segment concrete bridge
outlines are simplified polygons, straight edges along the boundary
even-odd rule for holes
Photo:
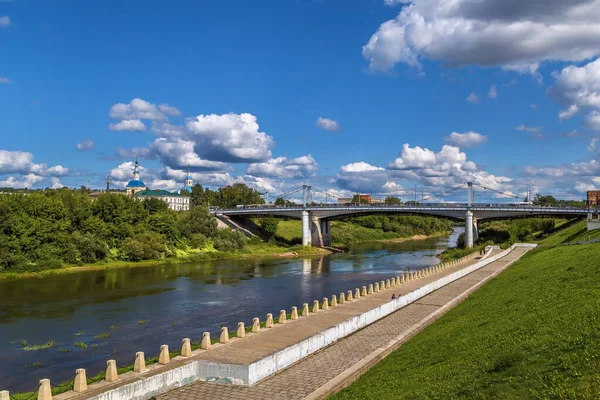
[[[472,247],[478,236],[478,221],[496,219],[542,216],[559,217],[586,217],[593,211],[586,208],[551,207],[527,205],[454,204],[443,204],[424,204],[416,206],[386,205],[312,205],[288,207],[262,206],[240,206],[234,209],[210,209],[211,213],[217,216],[270,217],[278,217],[297,218],[302,220],[302,242],[304,246],[331,246],[330,221],[333,219],[352,216],[383,214],[398,214],[436,216],[456,220],[465,221],[465,247]]]

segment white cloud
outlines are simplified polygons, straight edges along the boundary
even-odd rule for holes
[[[136,131],[140,132],[146,130],[146,126],[141,120],[137,119],[131,120],[123,120],[118,123],[111,123],[108,128],[112,131]]]
[[[407,3],[395,19],[384,22],[363,48],[363,56],[367,59],[372,70],[389,71],[399,62],[420,68],[420,59],[438,60],[451,67],[468,65],[497,66],[523,73],[536,73],[540,63],[551,60],[562,61],[581,61],[600,55],[598,40],[600,36],[600,0],[558,0],[536,1],[510,0],[420,0],[402,2],[398,0],[389,0],[389,4]]]
[[[479,104],[479,99],[478,95],[474,92],[473,92],[465,99],[469,102],[473,104]]]
[[[584,110],[589,112],[585,119],[586,125],[592,129],[600,131],[600,95],[600,58],[580,67],[571,65],[564,68],[559,72],[554,72],[553,75],[556,80],[555,85],[548,90],[548,93],[566,108],[559,113],[559,117],[561,120],[570,118]]]
[[[361,161],[359,162],[351,163],[343,166],[339,169],[343,172],[356,172],[377,171],[381,171],[385,169],[383,168],[374,166],[365,162]]]
[[[60,182],[60,179],[56,177],[52,177],[51,180],[51,186],[49,186],[53,189],[59,189],[65,186]]]
[[[159,105],[159,110],[163,113],[167,115],[176,116],[181,116],[181,112],[175,107],[169,105],[165,103]]]
[[[489,98],[492,99],[496,99],[498,94],[498,91],[496,85],[492,85],[489,90],[488,95]]]
[[[28,174],[18,178],[11,176],[4,179],[0,180],[0,187],[23,188],[31,188],[37,183],[44,179],[43,177],[33,174]]]
[[[154,154],[167,166],[177,169],[183,169],[189,166],[194,170],[199,171],[223,171],[232,169],[228,164],[222,162],[203,159],[198,156],[194,149],[196,145],[194,141],[175,138],[158,138],[148,146],[148,151],[143,153],[144,158],[155,158]]]
[[[114,119],[129,120],[139,120],[143,119],[152,120],[162,120],[166,118],[156,105],[148,102],[139,98],[134,98],[129,104],[119,103],[112,106],[109,111],[110,117]],[[163,104],[162,106],[167,106],[169,105]]]
[[[10,17],[6,16],[0,16],[0,28],[5,28],[11,25],[11,21]]]
[[[13,82],[9,78],[5,77],[0,77],[0,84],[12,84]]]
[[[338,122],[329,118],[319,117],[316,122],[316,125],[321,128],[328,131],[336,131],[340,129],[340,126]]]
[[[250,164],[247,170],[247,174],[256,176],[277,178],[284,179],[296,179],[307,178],[315,175],[318,169],[318,165],[310,153],[309,155],[291,159],[286,158],[288,157],[280,157],[266,161],[266,162]]]
[[[84,151],[89,150],[94,148],[94,141],[90,139],[89,140],[85,140],[76,144],[76,149],[80,151]]]
[[[587,191],[596,190],[596,186],[593,184],[589,184],[582,182],[577,182],[575,185],[576,192],[577,191],[581,193],[586,193]]]
[[[568,109],[564,110],[559,113],[559,119],[561,120],[565,119],[569,119],[575,115],[580,111],[578,106],[575,104],[571,104]]]
[[[592,111],[586,116],[585,121],[585,125],[590,129],[600,132],[600,111]]]
[[[208,115],[201,115],[187,119],[186,123],[189,133],[189,138],[195,142],[195,150],[199,156],[215,161],[238,162],[251,162],[264,161],[271,158],[271,148],[274,144],[272,137],[260,131],[256,116],[248,113],[236,114],[230,113],[221,115],[212,114]]]
[[[455,132],[452,133],[443,140],[453,145],[463,148],[467,148],[479,145],[486,142],[488,138],[484,135],[474,132],[470,131],[462,134]]]
[[[24,175],[33,174],[43,176],[62,176],[68,174],[69,170],[66,168],[60,165],[49,167],[45,164],[39,164],[33,163],[33,154],[28,152],[0,150],[0,175],[7,174],[17,174]]]

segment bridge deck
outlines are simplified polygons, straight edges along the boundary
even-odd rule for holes
[[[224,385],[202,382],[196,382],[157,397],[158,400],[209,399],[235,399],[256,400],[265,398],[274,399],[298,399],[307,398],[314,399],[323,398],[337,389],[345,386],[424,327],[432,322],[463,299],[468,294],[500,272],[528,250],[517,248],[508,255],[432,293],[344,339],[306,358],[275,375],[266,379],[251,387],[243,386]],[[392,292],[405,293],[441,275],[434,275],[401,287],[387,290],[377,296],[381,302],[389,301]],[[353,309],[359,305],[371,303],[369,300],[355,302],[340,308]],[[282,326],[286,329],[293,329],[291,324]]]

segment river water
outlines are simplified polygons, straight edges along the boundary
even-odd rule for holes
[[[438,263],[436,256],[448,247],[455,246],[460,232],[457,228],[450,236],[398,243],[367,243],[356,246],[349,252],[319,258],[230,260],[150,267],[89,271],[32,279],[0,282],[0,390],[17,392],[37,389],[39,378],[50,378],[54,385],[72,379],[77,368],[86,368],[90,377],[105,368],[106,359],[116,359],[119,365],[132,364],[136,351],[144,351],[147,359],[157,355],[161,344],[168,344],[170,349],[178,349],[184,336],[197,342],[205,330],[217,335],[222,324],[235,331],[239,320],[249,326],[254,316],[264,320],[268,312],[278,317],[280,309],[286,309],[326,297],[400,274],[405,269],[418,270]],[[23,339],[30,346],[54,341],[53,347],[34,351],[23,351]],[[84,342],[88,348],[75,347],[74,342]],[[109,333],[110,337],[94,338],[102,333]]]

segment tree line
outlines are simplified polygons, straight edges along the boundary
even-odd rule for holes
[[[226,229],[217,229],[217,221],[208,211],[207,207],[197,198],[191,212],[179,213],[169,209],[166,203],[158,199],[136,200],[121,194],[103,193],[92,199],[87,190],[58,189],[54,190],[34,191],[27,194],[0,194],[0,270],[11,271],[39,270],[59,267],[63,264],[79,265],[110,260],[134,261],[160,259],[173,256],[179,251],[209,247],[221,251],[234,251],[242,249],[246,243],[246,239],[241,233]],[[235,185],[215,192],[202,189],[202,194],[208,193],[218,199],[218,204],[228,205],[240,200],[256,199],[257,192]],[[194,191],[197,197],[200,192],[196,186]]]

